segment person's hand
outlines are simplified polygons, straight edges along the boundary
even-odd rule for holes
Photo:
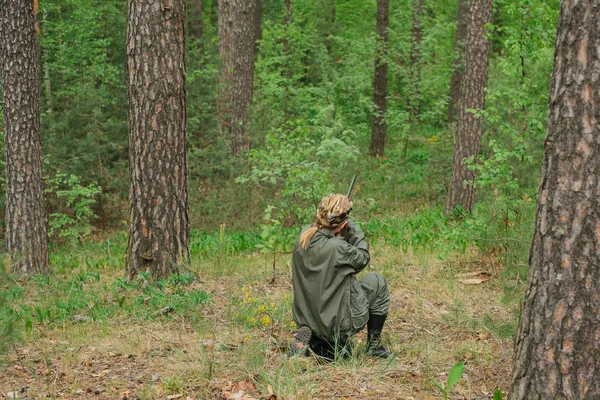
[[[345,239],[346,239],[348,230],[349,229],[348,224],[346,221],[345,223],[338,228],[337,232],[335,232],[335,236],[339,236]]]

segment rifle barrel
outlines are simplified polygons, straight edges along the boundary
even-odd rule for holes
[[[356,174],[354,174],[349,187],[348,190],[346,197],[349,199],[351,198],[352,191],[355,183],[356,178]]]

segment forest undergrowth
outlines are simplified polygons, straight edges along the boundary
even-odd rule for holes
[[[153,282],[143,275],[131,282],[123,278],[124,234],[57,249],[52,253],[53,275],[11,280],[7,293],[11,318],[21,330],[21,340],[11,346],[1,368],[0,393],[18,393],[19,398],[170,398],[226,399],[399,398],[440,398],[440,393],[432,380],[444,381],[449,369],[458,362],[465,362],[464,376],[453,389],[453,397],[474,399],[492,395],[497,388],[506,389],[510,379],[512,344],[523,287],[518,274],[510,276],[498,255],[468,246],[465,251],[451,250],[440,259],[440,250],[406,247],[406,251],[383,236],[372,237],[372,259],[369,269],[384,274],[389,282],[392,302],[384,340],[395,356],[389,360],[374,360],[364,356],[365,332],[358,334],[352,358],[325,364],[313,357],[289,358],[285,354],[296,330],[291,317],[291,286],[290,255],[256,251],[257,235],[245,234],[202,235],[197,231],[192,242],[192,264],[168,279]]]

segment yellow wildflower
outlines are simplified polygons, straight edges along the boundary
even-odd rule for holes
[[[260,319],[261,324],[266,327],[271,325],[271,320],[269,316],[265,316]]]

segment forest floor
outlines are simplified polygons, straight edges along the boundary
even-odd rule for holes
[[[498,387],[506,391],[510,378],[512,343],[520,293],[506,293],[501,265],[495,258],[482,256],[475,251],[449,257],[442,261],[432,254],[414,254],[380,244],[373,249],[370,269],[386,275],[391,291],[390,315],[384,331],[385,345],[396,354],[389,360],[377,360],[363,356],[365,333],[359,333],[352,358],[323,363],[313,357],[287,357],[286,352],[295,331],[291,317],[291,287],[289,255],[279,255],[274,271],[271,260],[260,254],[226,256],[217,264],[214,259],[192,262],[192,279],[181,289],[188,293],[203,291],[210,294],[210,301],[182,312],[177,308],[157,313],[155,305],[145,317],[140,317],[140,310],[91,318],[78,308],[66,319],[32,324],[22,340],[9,351],[7,362],[0,366],[0,396],[20,398],[187,399],[438,399],[444,397],[432,381],[445,383],[449,369],[458,362],[465,361],[464,376],[454,388],[451,399],[488,399]],[[119,308],[134,300],[134,291],[144,292],[143,286],[128,293],[111,290],[115,282],[122,282],[123,270],[85,263],[80,269],[95,269],[97,279],[85,281],[81,289],[95,292],[95,301]],[[19,283],[24,288],[19,301],[34,308],[35,303],[42,301],[40,285]],[[74,272],[55,279],[69,279]],[[150,304],[152,300],[147,297],[140,304]]]

